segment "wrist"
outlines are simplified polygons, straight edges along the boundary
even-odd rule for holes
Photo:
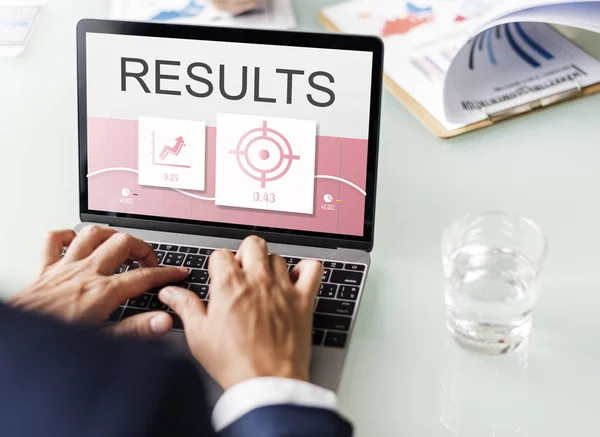
[[[310,382],[308,365],[301,369],[297,368],[297,366],[289,365],[280,365],[274,368],[264,369],[266,368],[244,369],[236,369],[232,371],[230,375],[218,379],[223,389],[227,390],[239,384],[252,380],[264,378],[277,378],[302,382]]]

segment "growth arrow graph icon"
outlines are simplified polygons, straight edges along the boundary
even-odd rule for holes
[[[176,142],[174,146],[165,146],[162,150],[159,156],[160,159],[164,161],[166,157],[170,154],[176,155],[177,157],[181,150],[185,145],[185,141],[184,143],[183,137],[179,136],[181,137],[176,138]]]

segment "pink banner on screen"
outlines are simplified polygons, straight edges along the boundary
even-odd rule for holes
[[[138,121],[89,117],[88,122],[88,174],[105,171],[88,177],[88,202],[89,210],[115,212],[203,221],[260,226],[358,236],[363,236],[365,200],[366,181],[368,140],[318,136],[316,150],[314,213],[310,215],[217,206],[213,200],[203,200],[196,197],[214,199],[215,190],[216,128],[208,126],[206,133],[206,175],[205,190],[201,192],[188,190],[182,193],[169,188],[159,188],[139,185],[136,171],[138,166]]]

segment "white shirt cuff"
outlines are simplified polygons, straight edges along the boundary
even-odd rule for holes
[[[237,384],[226,391],[219,399],[213,411],[212,418],[214,429],[219,432],[251,411],[262,407],[274,405],[294,405],[333,410],[337,410],[337,395],[331,391],[307,382],[279,377],[262,377],[251,379]]]

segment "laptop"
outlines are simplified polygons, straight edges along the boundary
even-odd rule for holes
[[[211,292],[207,265],[211,252],[222,247],[235,251],[246,236],[256,234],[267,240],[270,252],[282,255],[291,268],[305,258],[322,260],[324,271],[314,314],[311,378],[315,384],[336,391],[366,283],[373,244],[383,53],[382,41],[375,37],[236,29],[95,20],[82,20],[77,29],[80,204],[80,222],[77,231],[90,224],[114,227],[144,240],[153,246],[161,265],[185,266],[192,270],[183,285],[209,304]],[[114,323],[144,311],[169,310],[158,299],[155,289],[124,303],[110,318]],[[186,348],[181,321],[173,313],[174,327],[168,342]],[[135,263],[119,267],[116,274],[140,267]],[[221,392],[213,382],[211,399],[215,400]]]

